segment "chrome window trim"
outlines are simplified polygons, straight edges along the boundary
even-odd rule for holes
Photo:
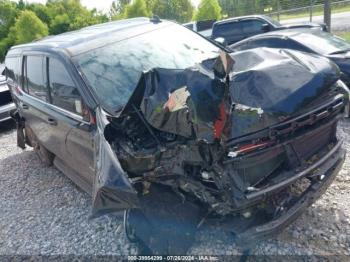
[[[59,113],[61,113],[67,116],[84,124],[90,124],[90,122],[84,121],[82,116],[69,111],[47,102],[39,99],[29,94],[28,94],[22,90],[21,91],[22,95],[29,97],[29,98],[41,103],[44,105],[48,106]]]

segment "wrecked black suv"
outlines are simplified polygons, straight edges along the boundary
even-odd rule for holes
[[[345,154],[336,136],[337,122],[342,117],[346,100],[342,93],[338,68],[327,59],[295,51],[262,48],[231,54],[180,25],[157,19],[140,18],[98,25],[12,48],[7,54],[6,63],[10,86],[18,111],[14,114],[18,128],[18,145],[24,149],[25,144],[33,147],[45,164],[53,164],[92,196],[92,214],[96,216],[125,210],[125,230],[130,240],[137,241],[154,253],[184,253],[197,228],[215,221],[219,222],[218,226],[233,233],[238,243],[245,247],[285,227],[326,190],[342,166]]]

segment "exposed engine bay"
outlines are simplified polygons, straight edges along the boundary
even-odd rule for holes
[[[298,167],[302,169],[305,161],[321,153],[321,150],[337,142],[335,135],[337,116],[341,114],[345,103],[336,82],[337,73],[323,76],[327,87],[311,85],[315,81],[319,81],[319,74],[304,75],[308,81],[305,85],[306,95],[291,99],[294,93],[278,97],[284,98],[284,103],[277,100],[276,104],[267,103],[260,97],[252,99],[253,88],[245,95],[242,90],[236,90],[242,76],[225,71],[225,68],[233,67],[234,61],[227,62],[231,57],[224,55],[211,63],[212,70],[208,70],[208,65],[186,70],[155,69],[143,75],[136,90],[118,118],[111,117],[105,131],[105,136],[116,154],[121,165],[135,185],[145,191],[153,183],[166,185],[184,198],[188,197],[205,204],[209,210],[221,215],[231,214],[240,210],[244,210],[255,201],[247,201],[246,195],[260,190],[288,177],[288,171]],[[265,100],[271,100],[271,94],[260,90],[260,94],[265,94]],[[249,99],[250,106],[242,105]],[[250,132],[243,130],[242,126],[246,127]],[[264,106],[256,107],[258,102]],[[242,97],[236,103],[237,96]],[[255,88],[261,87],[254,83]],[[300,93],[300,86],[296,91]]]
[[[316,187],[326,188],[323,180],[332,181],[333,173],[329,170],[334,170],[341,165],[344,153],[336,136],[337,121],[342,117],[347,102],[339,83],[339,71],[327,62],[316,57],[304,59],[302,54],[286,51],[274,51],[262,49],[250,53],[244,58],[245,64],[238,63],[244,54],[230,55],[224,53],[216,60],[204,62],[197,67],[184,70],[154,69],[143,74],[130,100],[117,117],[106,115],[105,126],[101,129],[110,149],[118,159],[114,167],[129,178],[129,183],[124,179],[122,184],[128,193],[127,201],[120,205],[120,193],[112,189],[121,183],[110,167],[100,174],[95,184],[94,204],[95,212],[105,213],[125,206],[136,208],[143,205],[137,201],[152,192],[154,186],[168,189],[178,197],[180,203],[192,203],[201,208],[202,222],[210,217],[229,218],[229,228],[237,234],[280,217],[291,207]],[[308,185],[297,194],[291,194],[293,187],[302,181]],[[276,60],[266,64],[262,57],[266,56],[265,52]],[[293,81],[284,82],[292,77],[288,74],[299,74]],[[314,197],[307,196],[311,199],[301,202],[310,204]],[[131,184],[135,191],[127,189]]]

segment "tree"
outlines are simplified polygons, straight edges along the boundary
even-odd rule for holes
[[[142,17],[146,17],[150,16],[149,12],[147,9],[146,4],[144,0],[134,0],[131,4],[127,5],[125,11],[125,17],[127,18]]]
[[[221,17],[221,8],[217,0],[201,0],[197,11],[194,18],[195,18],[196,21],[211,20],[215,20],[213,19],[219,20]]]
[[[47,35],[47,26],[50,34],[57,34],[66,32],[72,30],[79,29],[83,27],[109,21],[109,17],[95,9],[89,11],[86,7],[82,6],[80,0],[47,0],[46,4],[33,3],[29,4],[23,0],[0,0],[0,62],[3,61],[5,55],[8,49],[13,45],[17,43],[31,41],[42,36]],[[117,0],[121,2],[129,3],[132,0]],[[32,13],[24,13],[21,11],[32,11]],[[24,27],[22,28],[17,24],[22,23]]]
[[[131,0],[117,0],[113,2],[112,3],[109,14],[111,15],[109,16],[113,19],[120,17],[122,17],[124,15],[126,6],[130,4]]]
[[[15,43],[18,44],[30,42],[36,39],[38,39],[48,35],[48,29],[47,25],[40,20],[35,14],[34,12],[27,10],[23,11],[22,11],[15,23],[14,28],[13,34],[15,34]]]
[[[174,0],[170,1],[166,0],[153,0],[153,2],[151,6],[152,14],[157,15],[162,18],[171,20],[175,20],[181,23],[183,23],[187,22],[191,20],[193,16],[194,8],[190,0]]]
[[[23,11],[22,11],[17,20],[14,26],[14,30],[11,34],[15,34],[15,43],[17,44],[21,44],[33,41],[33,40],[43,38],[41,37],[47,36],[49,32],[46,24],[41,21],[35,14],[34,12],[27,10]]]
[[[17,17],[18,12],[16,8],[16,4],[15,3],[8,0],[0,0],[0,41],[5,38],[8,34],[11,26],[15,23],[16,15]]]
[[[51,34],[57,34],[72,30],[80,29],[80,28],[106,21],[106,16],[98,13],[94,10],[90,11],[86,8],[82,6],[80,0],[48,0],[47,4],[46,4],[50,18],[51,22],[49,25],[49,30]]]
[[[40,19],[42,21],[48,25],[50,24],[50,17],[48,8],[45,5],[37,3],[31,3],[33,4],[28,4],[25,8],[34,12]]]

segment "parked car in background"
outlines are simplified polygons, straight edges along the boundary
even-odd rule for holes
[[[280,231],[297,218],[299,214],[325,192],[341,168],[345,155],[341,142],[336,135],[337,125],[347,102],[339,82],[339,69],[326,59],[300,52],[262,48],[229,54],[213,43],[178,24],[154,19],[138,18],[97,25],[23,45],[12,47],[6,57],[6,69],[9,85],[18,110],[14,116],[17,122],[18,145],[24,148],[26,144],[33,147],[45,164],[54,165],[92,196],[93,217],[125,210],[125,231],[130,240],[138,242],[156,254],[185,254],[194,239],[196,230],[202,224],[215,220],[218,226],[234,235],[238,244],[244,248]]]
[[[8,89],[5,73],[5,66],[4,64],[0,64],[0,122],[3,122],[8,120],[12,118],[11,117],[10,114],[12,110],[15,110],[15,105],[12,100],[11,94],[9,88]]]
[[[341,38],[330,33],[317,30],[293,29],[288,30],[283,30],[255,36],[244,40],[230,46],[230,49],[238,51],[261,47],[278,48],[284,48],[320,55],[325,57],[331,60],[338,65],[342,73],[341,78],[344,83],[348,86],[350,86],[350,43]]]
[[[203,21],[195,21],[183,24],[185,27],[204,36],[205,37],[210,38],[212,33],[212,27],[216,20],[207,20]]]
[[[295,28],[302,28],[315,29],[320,30],[327,31],[327,27],[323,24],[311,23],[291,24],[283,25],[277,21],[267,16],[261,15],[254,15],[252,16],[246,16],[231,18],[219,21],[214,24],[212,30],[212,34],[211,38],[214,40],[218,38],[224,38],[227,44],[230,45],[249,37],[256,35],[273,31]]]

